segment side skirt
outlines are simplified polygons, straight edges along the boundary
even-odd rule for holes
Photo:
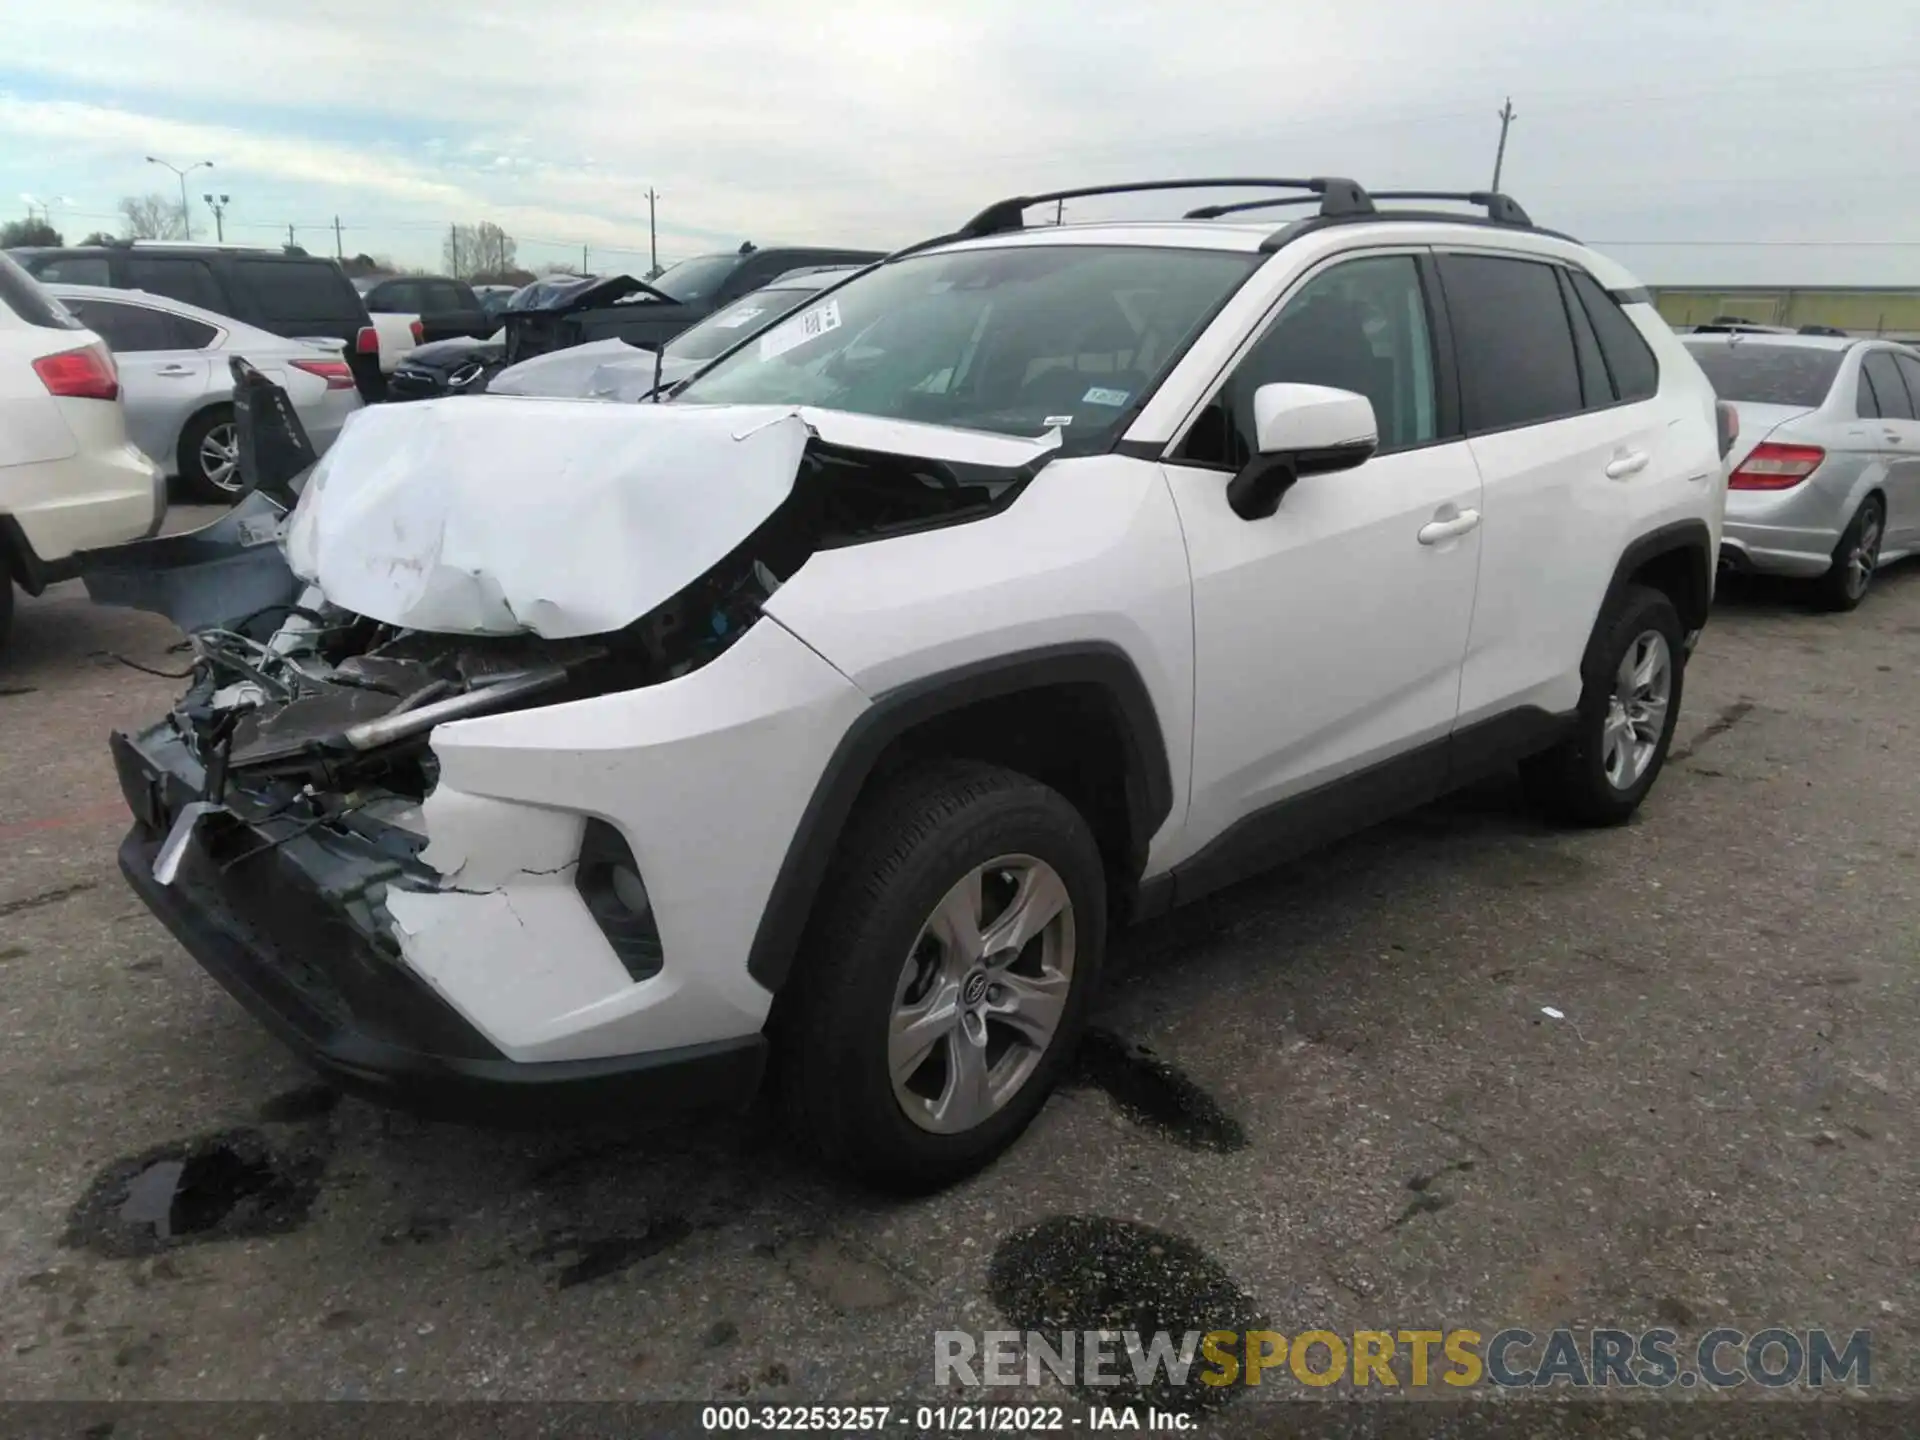
[[[1576,717],[1528,707],[1495,715],[1347,776],[1286,799],[1239,820],[1195,854],[1165,873],[1142,881],[1132,918],[1148,919],[1412,809],[1486,777],[1519,760],[1553,747],[1566,734]]]

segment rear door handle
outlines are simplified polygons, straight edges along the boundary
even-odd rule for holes
[[[1649,461],[1649,454],[1635,451],[1617,455],[1606,467],[1605,472],[1609,479],[1624,479],[1636,474],[1645,468]]]
[[[183,376],[195,373],[193,367],[181,364],[170,364],[158,367],[155,374],[166,376]]]
[[[1884,433],[1884,437],[1888,442],[1896,445],[1903,443],[1903,437],[1900,432],[1888,428]]]
[[[1449,519],[1432,521],[1419,529],[1417,537],[1421,544],[1432,546],[1468,533],[1477,527],[1481,520],[1480,511],[1473,509],[1468,509]]]

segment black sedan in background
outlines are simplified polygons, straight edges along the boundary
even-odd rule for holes
[[[656,349],[707,315],[782,276],[799,269],[868,264],[883,257],[878,252],[812,247],[757,248],[747,242],[738,251],[694,257],[674,265],[650,282],[627,275],[604,277],[552,276],[516,291],[501,317],[503,328],[485,340],[451,340],[425,345],[412,351],[389,379],[389,399],[406,400],[485,391],[487,380],[506,365],[592,340],[619,339],[640,349]]]

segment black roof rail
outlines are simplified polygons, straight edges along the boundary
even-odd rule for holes
[[[1498,223],[1532,228],[1533,223],[1526,211],[1509,196],[1501,192],[1480,191],[1464,192],[1424,191],[1409,190],[1376,192],[1375,199],[1400,200],[1452,201],[1470,204],[1486,210],[1488,219]]]
[[[1004,198],[986,207],[956,232],[956,238],[972,238],[1024,229],[1024,212],[1032,206],[1098,196],[1176,190],[1250,188],[1308,191],[1308,198],[1319,197],[1322,217],[1372,214],[1375,208],[1366,192],[1354,181],[1338,177],[1318,177],[1302,179],[1260,178],[1214,178],[1137,182],[1079,188]]]

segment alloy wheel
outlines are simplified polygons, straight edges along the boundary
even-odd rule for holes
[[[1871,583],[1877,564],[1883,529],[1879,512],[1870,506],[1862,515],[1854,542],[1844,559],[1845,571],[1844,582],[1849,600],[1857,600],[1863,596]]]
[[[237,430],[234,424],[230,422],[211,427],[201,442],[198,453],[202,472],[209,483],[224,491],[233,491],[240,488]]]
[[[1646,630],[1629,645],[1619,665],[1603,729],[1602,763],[1610,783],[1618,790],[1629,790],[1644,776],[1653,761],[1666,726],[1673,676],[1672,652],[1664,634],[1657,630]]]
[[[1060,1027],[1072,988],[1075,942],[1073,906],[1066,885],[1052,865],[1029,855],[1006,855],[975,867],[953,885],[921,927],[898,981],[888,1036],[888,1062],[895,1098],[908,1117],[922,1129],[947,1135],[973,1129],[1004,1108],[1032,1075]]]

